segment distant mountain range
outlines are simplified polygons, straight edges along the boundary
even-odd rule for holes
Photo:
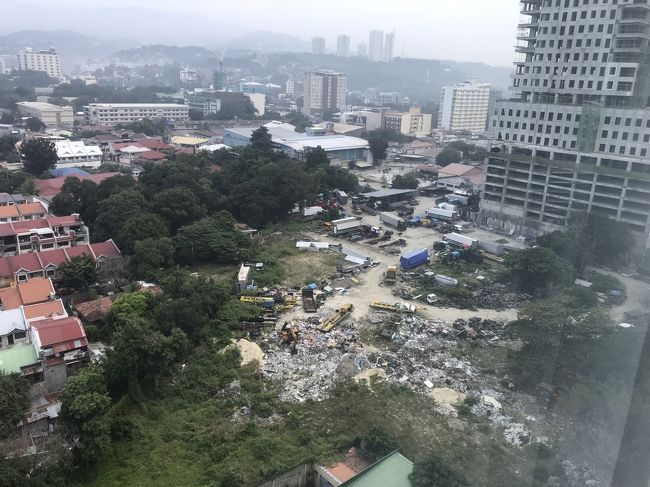
[[[0,36],[0,54],[15,54],[24,47],[31,47],[35,49],[47,49],[54,46],[62,59],[65,67],[69,69],[75,65],[93,60],[98,62],[103,60],[118,50],[137,45],[134,41],[121,39],[107,40],[99,39],[82,35],[76,32],[64,30],[45,31],[37,30],[27,30]]]
[[[311,50],[310,43],[296,36],[266,31],[253,31],[229,40],[224,43],[225,47],[231,49],[254,51],[273,52],[306,52]]]

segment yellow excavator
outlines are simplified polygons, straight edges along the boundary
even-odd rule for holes
[[[341,322],[352,312],[353,308],[353,304],[345,304],[331,316],[317,327],[317,331],[318,330],[325,333],[331,332],[330,331]]]
[[[297,325],[286,322],[278,333],[279,338],[281,339],[282,343],[290,345],[291,353],[294,356],[297,352],[297,344],[299,337],[299,329]]]

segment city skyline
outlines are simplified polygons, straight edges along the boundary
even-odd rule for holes
[[[494,0],[488,4],[479,0],[461,0],[453,5],[435,3],[423,5],[415,0],[407,0],[397,5],[386,4],[376,5],[366,1],[352,3],[335,0],[329,12],[305,10],[297,0],[288,0],[281,12],[260,0],[245,0],[225,9],[196,0],[189,0],[181,5],[150,0],[87,0],[63,0],[55,6],[43,0],[17,0],[9,6],[9,16],[19,19],[28,11],[41,13],[35,16],[30,14],[30,25],[35,29],[69,29],[104,38],[129,38],[144,43],[162,43],[171,42],[160,29],[131,29],[114,25],[110,29],[92,28],[76,20],[75,16],[91,13],[94,8],[114,11],[144,9],[166,14],[171,24],[176,16],[185,25],[202,26],[177,32],[175,44],[186,45],[193,44],[214,45],[254,30],[263,30],[294,35],[309,43],[313,36],[324,37],[328,46],[336,46],[337,36],[344,33],[351,37],[351,47],[368,41],[368,32],[374,28],[389,32],[395,29],[398,34],[393,55],[420,58],[481,62],[492,65],[510,66],[516,40],[516,26],[519,15],[518,4],[512,0]],[[283,16],[290,10],[300,12],[301,21],[287,25]],[[484,43],[473,42],[478,36],[491,40]],[[219,21],[219,29],[207,28],[215,20]],[[333,14],[345,10],[345,17]],[[200,18],[191,12],[201,11]],[[418,15],[402,15],[410,11]],[[6,26],[0,32],[9,33]],[[257,13],[251,19],[249,12]],[[31,5],[37,8],[28,10]]]

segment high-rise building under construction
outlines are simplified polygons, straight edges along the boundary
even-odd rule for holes
[[[534,235],[561,228],[575,211],[599,212],[626,223],[650,246],[650,10],[649,0],[521,0],[521,13],[524,19],[519,26],[511,98],[496,102],[489,126],[493,141],[486,168],[486,179],[479,220],[483,223],[514,233]]]

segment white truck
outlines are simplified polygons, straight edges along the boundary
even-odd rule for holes
[[[397,215],[392,213],[382,212],[379,216],[380,221],[386,225],[396,229],[399,231],[403,231],[407,229],[406,221]]]

